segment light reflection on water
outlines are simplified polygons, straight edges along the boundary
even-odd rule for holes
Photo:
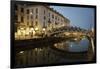
[[[69,51],[74,52],[78,52],[87,51],[89,46],[89,40],[88,39],[84,39],[79,42],[69,42]]]
[[[71,62],[82,61],[86,61],[87,60],[86,57],[87,54],[76,55],[76,58],[79,56],[80,56],[78,59],[72,59],[66,57],[68,56],[72,57],[72,55],[71,54],[67,54],[65,55],[64,53],[60,53],[51,48],[50,47],[52,46],[49,47],[35,48],[30,50],[22,51],[16,53],[16,67],[31,66],[42,65],[46,64],[61,63],[68,62],[66,63]],[[54,44],[54,48],[55,47],[59,49],[61,49],[67,51],[67,50],[73,52],[80,52],[88,50],[89,44],[89,40],[85,39],[78,41],[73,41],[75,42],[71,41],[67,41],[60,43]],[[86,59],[79,59],[81,57],[83,57],[84,58],[85,55],[85,58]]]
[[[75,41],[77,40],[73,41],[66,41],[61,43],[57,43],[53,45],[60,50],[60,49],[65,51],[72,52],[83,52],[88,50],[89,44],[89,40],[85,38],[81,39],[83,40]],[[76,39],[76,38],[75,37],[75,39]]]

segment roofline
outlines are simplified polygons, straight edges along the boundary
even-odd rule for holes
[[[65,21],[69,21],[70,23],[70,20],[69,19],[65,17],[60,13],[55,10],[52,10],[54,9],[47,6],[49,5],[42,5],[36,4],[38,5],[34,4],[36,5],[27,5],[27,7],[34,6],[42,6],[50,10],[59,15],[65,19]],[[21,5],[21,4],[20,3],[20,5]],[[22,4],[22,6],[23,6],[23,5]],[[25,8],[25,5],[24,6]]]

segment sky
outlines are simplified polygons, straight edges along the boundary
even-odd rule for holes
[[[57,6],[49,6],[55,9],[53,10],[55,10],[62,14],[62,15],[70,20],[70,24],[73,26],[75,26],[83,28],[89,30],[87,29],[91,29],[91,27],[94,27],[94,21],[95,23],[94,19],[95,17],[94,8],[90,8],[76,7],[71,7]]]

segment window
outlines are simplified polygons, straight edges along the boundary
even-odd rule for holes
[[[21,12],[24,12],[24,8],[21,8]]]
[[[21,22],[23,22],[23,16],[21,16]]]
[[[44,17],[44,21],[46,19],[45,15]]]
[[[27,16],[27,20],[29,20],[29,16]]]
[[[63,18],[62,21],[63,23]]]
[[[27,22],[27,25],[29,25],[29,22]]]
[[[59,25],[57,24],[59,23],[55,22],[56,25]]]
[[[44,9],[44,13],[45,15],[45,11]]]
[[[29,9],[27,9],[27,14],[29,14]]]
[[[43,24],[43,27],[45,27],[45,21]]]
[[[54,18],[54,15],[52,15],[52,18]]]
[[[51,22],[49,17],[48,23],[52,23]]]
[[[34,25],[32,20],[31,25]]]
[[[38,8],[36,8],[36,15],[38,12]]]
[[[50,18],[50,14],[49,12],[49,16]]]
[[[32,13],[34,12],[33,8],[32,11],[31,9]]]
[[[57,18],[57,16],[55,16],[55,21]]]
[[[39,25],[38,24],[37,20],[35,23],[35,26]]]
[[[33,19],[33,15],[31,15],[31,19]]]
[[[59,22],[59,17],[58,20]]]
[[[37,20],[38,16],[37,14],[35,18],[36,18]]]

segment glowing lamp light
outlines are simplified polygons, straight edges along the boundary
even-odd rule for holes
[[[24,51],[20,51],[21,54],[25,52]]]
[[[23,35],[25,35],[25,30],[22,30]]]
[[[57,44],[54,44],[54,46],[57,46]]]
[[[29,13],[32,15],[32,12]]]
[[[44,31],[47,29],[43,28],[43,32]]]
[[[24,28],[19,28],[22,30],[24,30]]]
[[[42,51],[41,47],[39,50]]]
[[[21,31],[19,29],[17,34],[20,35],[21,35]]]
[[[36,51],[39,49],[35,48],[35,52]]]
[[[66,26],[64,24],[61,26]]]
[[[36,26],[35,30],[37,31],[38,29]]]
[[[76,40],[77,40],[77,38],[73,39]]]
[[[33,29],[33,35],[35,35],[35,31]]]
[[[31,28],[31,31],[35,30],[33,29],[35,28]]]

